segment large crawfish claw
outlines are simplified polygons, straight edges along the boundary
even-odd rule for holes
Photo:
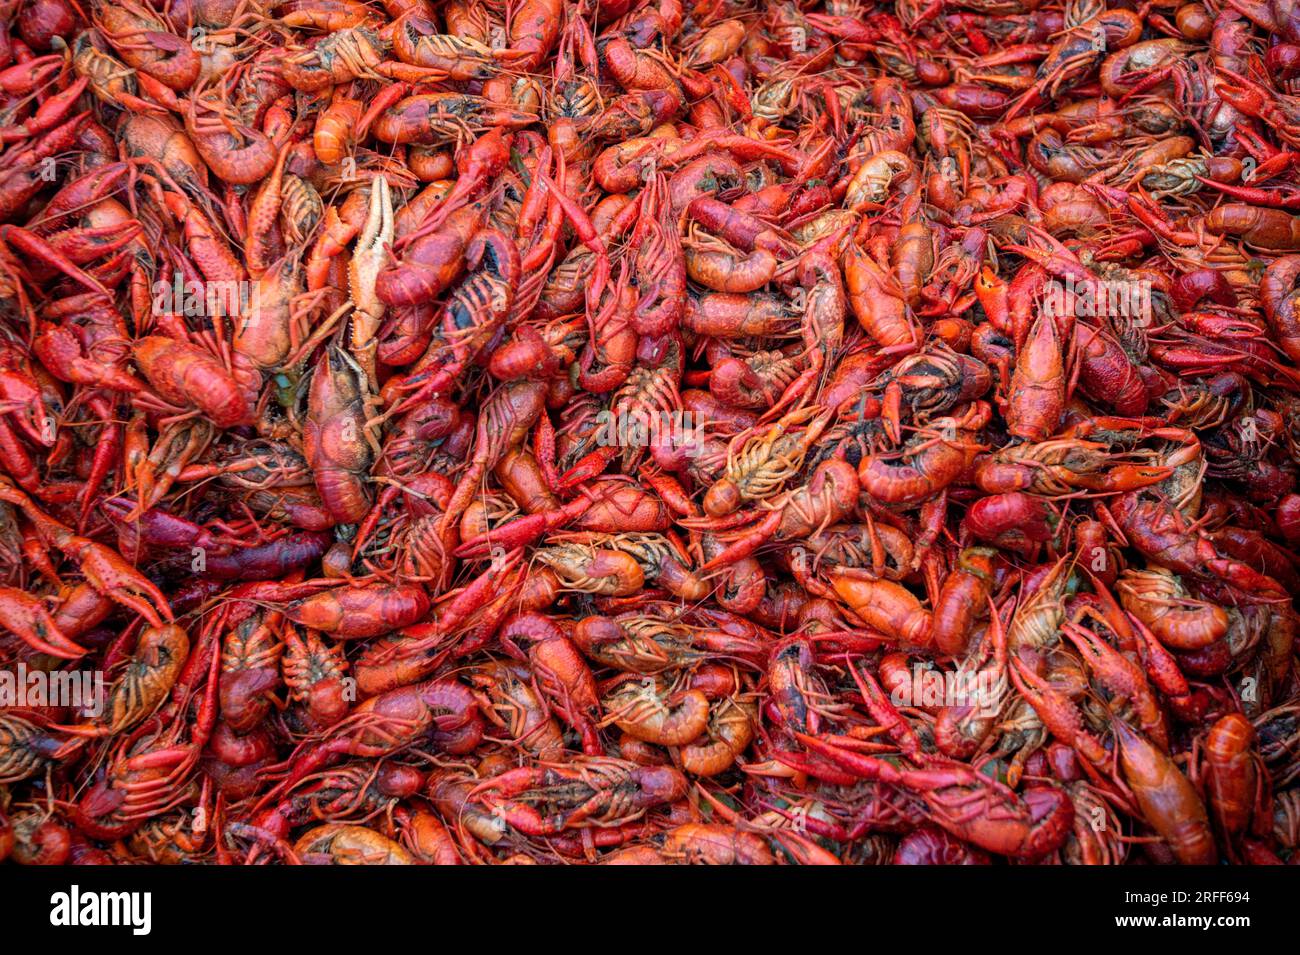
[[[384,311],[384,306],[374,292],[378,272],[386,265],[387,251],[394,239],[394,215],[390,188],[385,177],[379,174],[374,178],[371,189],[367,220],[357,241],[349,267],[350,292],[356,310],[376,323]]]
[[[355,308],[352,318],[351,346],[367,374],[372,392],[378,389],[375,364],[376,334],[386,308],[375,292],[377,278],[387,259],[394,236],[394,215],[390,188],[385,177],[378,174],[372,184],[367,221],[357,241],[349,267],[350,294]]]
[[[86,654],[88,650],[72,641],[65,636],[40,600],[22,591],[7,587],[0,587],[0,626],[13,633],[37,651],[65,659],[75,659]]]
[[[153,584],[108,547],[85,538],[73,537],[64,550],[78,561],[86,581],[98,591],[117,603],[140,614],[153,626],[160,627],[175,620],[166,596]]]

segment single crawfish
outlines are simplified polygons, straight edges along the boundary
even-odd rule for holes
[[[574,542],[540,548],[533,554],[536,559],[552,569],[566,587],[580,592],[616,596],[628,596],[640,590],[645,583],[645,574],[636,558],[628,553],[594,545]]]
[[[861,487],[854,469],[843,460],[833,458],[821,462],[815,467],[806,483],[782,494],[773,502],[763,502],[768,513],[758,523],[736,534],[736,539],[720,553],[712,557],[701,569],[708,571],[748,557],[769,540],[781,542],[807,537],[843,520],[854,512]],[[727,519],[692,519],[681,520],[684,525],[710,529],[710,523]]]
[[[146,628],[139,636],[134,653],[114,683],[105,702],[103,715],[93,723],[83,726],[65,728],[68,732],[91,736],[111,736],[136,726],[150,716],[172,693],[190,654],[190,641],[184,629],[173,624],[167,626]]]
[[[1186,591],[1178,577],[1161,566],[1153,566],[1145,570],[1125,569],[1118,585],[1120,599],[1125,608],[1150,629],[1161,643],[1175,650],[1190,651],[1204,648],[1223,638],[1228,633],[1229,617],[1223,608],[1213,603],[1193,599]]]
[[[889,504],[920,502],[933,497],[954,481],[969,464],[982,446],[974,443],[974,437],[988,419],[989,409],[983,402],[975,402],[960,415],[933,419],[925,426],[918,429],[897,454],[873,454],[863,457],[857,470],[863,491],[873,498]]]
[[[307,776],[279,804],[256,817],[255,825],[282,838],[286,838],[292,827],[311,822],[352,822],[363,824],[389,811],[399,800],[413,795],[424,787],[425,775],[413,768],[381,760],[377,762],[358,761],[327,769]]]
[[[638,361],[613,396],[609,412],[613,420],[635,423],[628,436],[622,457],[624,472],[632,472],[648,444],[652,449],[675,444],[673,435],[663,433],[669,430],[661,425],[681,412],[679,385],[683,368],[683,351],[680,342],[672,342],[661,357],[653,361]],[[638,425],[649,422],[645,434],[635,430]]]
[[[499,53],[471,37],[440,33],[435,22],[417,10],[408,10],[393,23],[392,32],[393,53],[404,63],[444,71],[448,79],[456,81],[488,80],[500,72]]]
[[[408,580],[428,583],[442,590],[449,583],[454,567],[450,556],[459,540],[455,530],[446,528],[442,520],[442,510],[452,493],[450,483],[435,473],[416,478],[407,488],[411,497],[393,494],[391,503],[385,504],[386,490],[375,507],[383,509],[379,531],[372,539],[368,535],[369,518],[361,528],[355,550],[355,554],[387,571],[394,571]]]
[[[590,532],[574,536],[575,541],[607,551],[631,556],[639,566],[645,581],[660,586],[683,599],[692,601],[703,599],[709,588],[688,568],[689,558],[664,535],[657,533],[621,533],[607,534]],[[565,535],[556,535],[553,539],[564,541]]]
[[[478,781],[474,777],[452,770],[438,769],[430,774],[427,792],[429,799],[444,818],[457,820],[457,826],[476,839],[489,847],[510,840],[510,829],[502,816],[486,810],[470,797]]]
[[[714,397],[732,406],[757,410],[769,409],[778,404],[785,395],[802,384],[808,362],[795,346],[791,345],[782,350],[764,350],[745,355],[739,349],[729,348],[727,356],[716,361],[710,373],[709,388]]]
[[[26,865],[66,865],[70,860],[73,834],[59,815],[47,808],[15,804],[9,809],[10,817],[1,821],[0,848],[5,850],[1,855],[10,855],[15,862]]]
[[[96,3],[96,22],[100,31],[128,65],[147,74],[171,89],[180,92],[189,89],[200,75],[201,59],[190,43],[172,33],[165,22],[154,14],[148,6],[129,0],[124,2]]]
[[[1250,829],[1262,835],[1272,824],[1268,775],[1261,756],[1255,748],[1256,732],[1250,721],[1240,713],[1229,713],[1215,722],[1204,737],[1204,755],[1202,771],[1211,814],[1219,831],[1232,850],[1236,851],[1235,843]]]
[[[573,641],[587,657],[602,665],[630,672],[645,674],[659,673],[669,668],[697,662],[708,654],[706,650],[696,649],[691,629],[678,621],[640,613],[628,613],[612,618],[593,616],[580,620],[573,630]]]
[[[963,675],[972,676],[977,686],[988,686],[987,690],[971,703],[943,707],[935,724],[935,743],[940,752],[952,758],[967,759],[979,752],[996,729],[1011,691],[1008,675],[1007,637],[1001,616],[990,603],[990,619],[977,650],[962,661],[957,672],[958,680]],[[936,606],[936,621],[940,621],[942,613],[948,609],[941,600]],[[942,647],[938,639],[941,633],[936,622],[936,646]],[[1017,768],[1013,759],[1013,771]]]
[[[707,490],[704,500],[704,511],[714,518],[732,513],[746,501],[764,500],[779,491],[787,480],[799,473],[808,452],[829,423],[829,417],[812,407],[791,412],[761,433],[748,436],[735,454],[728,448],[726,475]],[[806,428],[797,427],[811,420]],[[739,442],[738,438],[732,442],[732,448]]]
[[[996,552],[989,548],[975,547],[962,550],[939,591],[935,604],[933,635],[936,646],[943,652],[956,654],[964,650],[976,620],[984,611],[996,580]]]
[[[835,703],[815,665],[812,644],[807,638],[799,637],[783,641],[772,650],[767,668],[767,678],[772,706],[776,713],[779,726],[787,732],[820,732],[827,720],[839,718],[844,707]]]
[[[277,802],[307,777],[346,756],[374,759],[395,754],[427,740],[453,756],[472,752],[482,742],[484,729],[477,701],[469,688],[454,679],[439,679],[401,686],[365,700],[343,719],[309,740],[286,766],[286,777],[259,800],[258,809]]]
[[[1241,561],[1221,555],[1213,543],[1193,526],[1186,516],[1163,495],[1156,496],[1147,489],[1123,494],[1111,510],[1131,545],[1148,559],[1207,588],[1224,588],[1250,602],[1270,602],[1285,596],[1278,582]],[[1191,494],[1199,501],[1199,485]]]
[[[363,26],[348,28],[324,35],[309,48],[291,50],[280,59],[280,70],[284,81],[294,89],[306,92],[314,92],[345,84],[359,78],[392,77],[392,64],[385,61],[385,56],[391,49],[391,45],[380,38],[378,34]]]
[[[330,588],[294,601],[286,609],[286,617],[293,622],[322,631],[340,639],[373,638],[415,623],[426,615],[432,605],[423,587],[415,583],[387,583],[380,580]]]
[[[530,667],[514,661],[494,661],[474,669],[468,675],[469,681],[476,687],[480,709],[487,719],[502,730],[537,759],[551,761],[559,759],[565,749],[563,736],[555,721],[548,713],[542,698],[533,690]]]
[[[474,787],[472,798],[491,813],[500,813],[510,826],[529,836],[553,835],[568,829],[619,825],[641,819],[650,808],[678,801],[686,794],[687,782],[681,773],[669,767],[642,767],[628,761],[595,757],[580,757],[569,763],[540,765],[509,770]]]
[[[216,723],[219,656],[213,630],[188,660],[176,664],[181,670],[172,687],[172,705],[158,712],[112,746],[107,769],[76,806],[77,827],[93,838],[111,840],[129,834],[149,819],[195,801],[199,783],[194,779],[202,753]],[[191,722],[191,693],[206,668],[206,683]],[[133,709],[118,705],[110,711],[113,724],[125,723],[120,715]],[[132,685],[125,679],[115,686],[115,692]],[[100,727],[91,727],[87,735],[102,735]],[[147,673],[133,682],[147,681],[151,673]],[[178,626],[165,629],[179,632]],[[172,661],[163,659],[164,667]],[[172,637],[183,638],[183,632]]]
[[[908,410],[910,419],[922,423],[959,405],[984,396],[992,383],[991,371],[985,364],[977,359],[956,353],[942,344],[922,353],[906,356],[881,377],[885,383],[884,416],[893,423],[906,420],[902,412]]]
[[[144,111],[152,108],[147,101],[139,96],[140,89],[136,71],[102,49],[103,43],[94,30],[81,32],[73,41],[72,52],[72,66],[78,75],[87,79],[92,93],[101,101],[110,105],[120,105]]]
[[[779,262],[775,254],[767,248],[756,246],[749,250],[738,250],[732,243],[704,231],[693,221],[682,243],[686,274],[697,283],[718,292],[731,293],[749,293],[760,289],[776,276]]]
[[[689,823],[667,831],[651,840],[658,847],[658,853],[662,860],[674,864],[735,865],[776,865],[776,859],[762,835],[720,824]],[[784,845],[789,836],[775,836],[776,840]]]
[[[209,851],[207,832],[197,826],[196,821],[200,817],[183,808],[161,816],[149,819],[127,837],[125,841],[135,855],[156,865],[175,865],[200,863]]]
[[[1070,835],[1074,808],[1065,790],[1054,786],[1035,786],[1019,794],[962,763],[932,760],[919,769],[901,768],[876,757],[862,755],[820,738],[800,733],[796,736],[806,747],[853,776],[893,784],[917,794],[924,802],[934,822],[956,837],[988,851],[1016,858],[1037,859],[1059,848]]]
[[[1036,70],[1036,84],[1020,98],[1006,115],[1008,119],[1015,118],[1022,110],[1056,98],[1081,82],[1100,66],[1108,50],[1120,50],[1135,43],[1141,35],[1142,18],[1122,10],[1103,10],[1095,16],[1073,24],[1054,43],[1047,56]]]
[[[521,269],[517,247],[507,236],[493,229],[484,229],[477,233],[466,248],[465,264],[469,274],[451,293],[442,315],[444,333],[452,349],[454,361],[462,367],[480,354],[486,345],[495,338],[509,315],[521,277]]]
[[[912,572],[914,552],[912,542],[904,532],[894,527],[873,522],[868,524],[839,524],[814,532],[802,543],[796,543],[789,550],[791,570],[811,593],[821,588],[821,596],[828,596],[829,592],[813,578],[821,568],[848,567],[864,569],[890,580],[900,580]]]
[[[693,742],[680,748],[683,769],[695,777],[707,777],[719,774],[731,768],[745,751],[756,735],[758,723],[758,706],[756,702],[739,696],[728,696],[710,704],[708,722],[702,735]]]
[[[1084,782],[1071,782],[1066,786],[1075,809],[1074,822],[1071,835],[1061,850],[1062,857],[1070,864],[1089,865],[1122,865],[1129,851],[1122,837],[1122,827],[1117,813],[1096,788]],[[1102,825],[1093,825],[1095,819],[1102,819]]]
[[[324,205],[320,194],[311,182],[297,175],[285,174],[282,185],[281,228],[285,239],[290,246],[305,245],[308,239],[314,234],[324,214]]]
[[[911,646],[926,646],[932,639],[932,612],[923,608],[918,598],[901,585],[887,580],[877,580],[853,576],[842,568],[830,574],[831,585],[840,598],[866,625],[892,639]]]
[[[439,227],[431,232],[414,239],[405,247],[397,264],[389,266],[381,271],[375,280],[374,290],[380,301],[390,306],[412,306],[426,303],[446,289],[462,272],[465,266],[464,255],[469,243],[481,226],[487,210],[484,202],[472,202],[450,213]]]
[[[629,280],[628,263],[625,258],[615,283],[605,284],[600,294],[594,296],[597,304],[590,321],[590,339],[581,352],[579,386],[594,393],[602,394],[620,387],[629,377],[636,357],[638,337],[633,326],[636,296]],[[595,256],[596,274],[601,270],[600,253]],[[594,283],[587,286],[588,302],[592,296]]]
[[[1070,438],[1056,438],[1040,442],[1009,447],[977,461],[975,478],[982,490],[992,494],[1025,491],[1044,496],[1068,495],[1080,488],[1101,493],[1131,490],[1157,483],[1170,475],[1172,469],[1125,462],[1120,455],[1112,454],[1106,444]],[[1142,451],[1132,456],[1143,457]]]
[[[365,372],[349,354],[338,348],[332,347],[321,355],[312,378],[308,409],[303,431],[304,453],[323,504],[336,521],[346,524],[356,524],[370,511],[371,498],[364,479],[369,471],[372,453],[366,415],[368,388]]]
[[[236,352],[229,367],[204,347],[165,336],[151,335],[137,340],[133,346],[133,356],[142,373],[164,403],[183,409],[195,407],[218,427],[226,428],[252,423],[256,401],[256,388],[260,386],[260,375],[244,355]],[[137,398],[137,403],[146,403],[143,398]]]
[[[494,127],[510,130],[525,128],[537,121],[537,115],[531,112],[497,104],[483,97],[460,93],[445,92],[408,96],[381,113],[373,125],[374,136],[384,142],[395,144],[443,145],[465,139]]]
[[[1023,648],[1036,649],[1052,646],[1059,642],[1058,630],[1066,617],[1062,601],[1070,581],[1073,569],[1069,561],[1062,559],[1053,565],[1046,575],[1040,578],[1034,590],[1023,599],[1017,608],[1008,628],[1008,644],[1013,655]]]
[[[455,491],[446,508],[443,518],[443,529],[455,528],[474,496],[480,492],[479,485],[488,471],[494,469],[511,450],[519,447],[543,411],[546,384],[542,382],[525,380],[509,383],[496,390],[483,405],[475,427],[474,449],[468,468],[461,475]]]
[[[1017,359],[1006,412],[1009,433],[1033,441],[1042,441],[1055,433],[1059,425],[1065,401],[1065,372],[1059,333],[1055,318],[1045,311],[1033,324],[1027,341]]]
[[[261,131],[235,121],[219,90],[212,88],[201,90],[196,88],[191,92],[184,115],[185,129],[197,151],[209,169],[223,181],[238,185],[247,185],[260,182],[273,170],[277,156],[277,150],[268,137]]]
[[[1181,863],[1196,865],[1211,864],[1217,856],[1215,842],[1204,803],[1194,788],[1172,759],[1121,720],[1114,723],[1122,772],[1147,822],[1162,837]]]
[[[15,714],[0,713],[0,784],[8,785],[39,775],[62,758],[79,748],[79,743],[69,746],[69,742],[45,731],[36,724]]]
[[[254,613],[232,625],[222,641],[219,701],[223,721],[237,732],[248,732],[255,728],[267,714],[272,703],[270,695],[280,682],[280,665],[284,648],[279,636],[283,616],[277,612]]]
[[[342,719],[349,709],[348,694],[343,682],[349,665],[342,648],[328,641],[321,632],[308,628],[299,629],[294,626],[287,626],[281,630],[284,642],[284,650],[280,661],[282,677],[292,700],[303,705],[312,724],[318,727],[328,727]]]
[[[602,705],[606,712],[605,724],[612,723],[634,738],[662,746],[680,746],[696,741],[707,727],[710,707],[708,699],[701,691],[693,689],[677,689],[656,677],[638,678],[630,675],[603,698]]]
[[[1085,713],[1091,715],[1097,724],[1104,726],[1116,718],[1130,721],[1157,746],[1167,749],[1169,744],[1169,732],[1167,720],[1141,666],[1125,656],[1111,644],[1105,635],[1110,625],[1098,627],[1102,632],[1068,621],[1060,632],[1079,654],[1100,697],[1106,700],[1105,706],[1095,707],[1085,702]]]
[[[286,854],[287,858],[307,864],[352,865],[416,865],[414,857],[398,843],[365,826],[332,823],[312,829],[300,837]]]
[[[686,274],[680,239],[675,219],[671,216],[666,177],[660,174],[642,195],[641,213],[632,239],[638,250],[637,273],[638,287],[646,290],[636,308],[633,326],[638,334],[657,338],[676,329],[684,310],[686,297]]]
[[[298,304],[300,294],[304,292],[303,275],[300,260],[295,256],[283,256],[270,264],[256,280],[253,291],[253,304],[248,313],[238,323],[232,346],[259,369],[266,371],[279,367],[288,356],[304,316]]]

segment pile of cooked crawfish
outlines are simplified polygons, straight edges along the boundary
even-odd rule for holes
[[[21,863],[448,864],[464,863],[1257,864],[1300,862],[1300,674],[1295,667],[1300,524],[1300,9],[1294,0],[426,0],[2,0],[0,40],[0,857]]]

